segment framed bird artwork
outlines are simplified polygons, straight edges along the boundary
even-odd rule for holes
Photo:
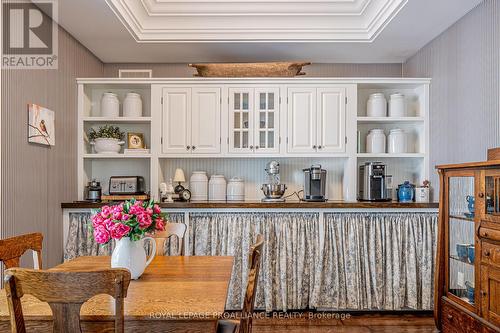
[[[36,104],[28,104],[28,142],[51,146],[55,146],[55,112]]]

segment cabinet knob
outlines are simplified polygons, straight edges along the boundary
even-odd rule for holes
[[[483,297],[487,296],[487,292],[483,290],[481,290],[481,294]]]
[[[454,315],[449,314],[447,315],[447,319],[451,321],[451,319],[452,321],[454,317],[452,316]]]
[[[191,148],[192,147],[188,145],[186,148],[186,150],[190,150]]]
[[[482,193],[478,193],[479,198],[484,198],[484,193],[480,192]]]
[[[318,147],[315,145],[313,145],[312,148],[315,149]]]
[[[323,148],[320,144],[320,146],[318,146],[318,149],[322,149]]]
[[[192,150],[195,150],[197,148],[194,146],[192,146]]]
[[[254,149],[254,146],[252,145],[248,147],[252,150]]]
[[[491,254],[489,250],[485,250],[484,252],[484,256],[486,257],[490,257]]]
[[[255,149],[259,149],[259,146],[255,146]]]

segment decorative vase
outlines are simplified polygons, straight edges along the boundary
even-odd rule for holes
[[[109,92],[105,93],[104,93],[101,99],[100,110],[100,116],[105,117],[114,118],[119,117],[119,100],[117,94]]]
[[[93,141],[89,144],[94,145],[94,146],[96,153],[102,154],[105,153],[119,153],[121,149],[121,144],[122,146],[125,142],[117,139],[111,138],[98,138]]]
[[[131,92],[126,94],[126,96],[123,102],[123,117],[142,117],[142,104],[141,95],[137,93]]]
[[[130,271],[132,279],[138,279],[143,273],[146,267],[151,263],[155,256],[156,252],[156,244],[153,238],[149,237],[145,237],[137,241],[133,241],[128,237],[124,237],[117,241],[111,257],[111,268],[125,268]],[[150,257],[147,260],[144,246],[144,240],[148,240],[152,243],[152,248]]]

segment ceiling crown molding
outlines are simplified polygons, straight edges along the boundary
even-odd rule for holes
[[[107,3],[137,42],[344,42],[348,41],[363,42],[372,42],[406,4],[408,0],[231,0],[106,0]]]

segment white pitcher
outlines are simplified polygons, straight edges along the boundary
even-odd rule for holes
[[[156,244],[153,238],[149,237],[145,237],[137,241],[133,241],[128,237],[124,237],[117,241],[111,257],[111,268],[125,268],[130,271],[132,280],[138,279],[143,273],[146,267],[151,263],[155,256],[156,252]],[[152,244],[152,249],[150,257],[146,260],[146,253],[144,247],[144,240],[149,240]]]

